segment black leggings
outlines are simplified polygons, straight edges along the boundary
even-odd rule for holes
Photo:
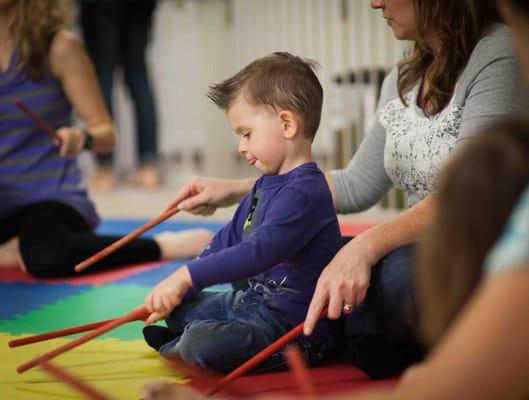
[[[29,273],[38,277],[58,277],[76,274],[74,266],[119,239],[118,236],[97,235],[91,231],[86,221],[76,210],[66,204],[54,201],[33,204],[6,217],[0,218],[0,244],[18,235],[21,254]],[[90,267],[86,272],[94,272],[133,263],[138,263],[158,260],[160,256],[160,248],[153,239],[135,239],[128,244],[117,250]]]

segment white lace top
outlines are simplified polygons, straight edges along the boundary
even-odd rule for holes
[[[390,101],[383,106],[379,114],[379,121],[386,132],[386,138],[384,154],[384,163],[387,174],[395,186],[405,191],[411,196],[415,196],[414,202],[421,200],[429,194],[435,187],[436,176],[456,144],[459,137],[463,110],[462,106],[454,103],[454,97],[446,108],[432,118],[428,118],[416,104],[420,85],[416,85],[412,92],[405,96],[407,102],[410,106],[406,108],[399,98]]]
[[[409,107],[404,106],[398,95],[396,67],[384,80],[376,117],[355,155],[346,168],[332,172],[338,198],[339,212],[344,213],[360,211],[374,205],[393,184],[408,193],[408,205],[412,206],[435,190],[437,175],[451,152],[464,140],[472,137],[486,124],[506,117],[523,116],[529,108],[529,95],[522,82],[520,67],[512,45],[507,26],[503,24],[494,24],[486,32],[476,46],[466,66],[458,79],[453,97],[447,107],[432,118],[428,118],[417,105],[419,83],[405,95]]]

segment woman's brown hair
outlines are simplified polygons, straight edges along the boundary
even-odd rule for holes
[[[479,283],[483,273],[483,262],[488,252],[499,237],[517,200],[529,183],[529,125],[517,122],[509,122],[495,125],[470,142],[455,155],[442,173],[436,200],[436,212],[431,226],[419,247],[419,261],[417,269],[417,301],[419,312],[419,331],[427,346],[434,345],[443,334],[465,304]]]
[[[34,80],[42,79],[48,68],[48,55],[52,41],[56,34],[62,29],[70,25],[73,19],[73,6],[71,1],[67,0],[17,0],[15,7],[14,19],[10,27],[10,32],[15,44],[19,59],[19,68]]]
[[[432,116],[443,110],[448,104],[453,95],[456,82],[461,72],[467,63],[473,50],[487,26],[494,22],[500,21],[496,6],[496,0],[414,0],[414,5],[416,16],[418,36],[414,51],[405,59],[401,62],[398,77],[398,87],[399,95],[404,104],[408,105],[404,97],[405,93],[424,78],[428,79],[430,86],[428,92],[423,96],[419,96],[418,104],[428,116]],[[440,45],[440,52],[434,55],[432,50],[426,43],[433,40]]]
[[[503,2],[510,3],[511,6],[525,14],[527,16],[529,16],[529,2],[526,0],[503,0]]]

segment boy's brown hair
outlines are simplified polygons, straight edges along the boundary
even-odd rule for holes
[[[276,52],[252,62],[230,78],[218,84],[210,86],[208,96],[220,108],[227,111],[239,94],[243,93],[246,100],[255,105],[263,105],[271,107],[276,110],[281,109],[288,110],[296,113],[301,118],[301,130],[303,134],[312,140],[319,126],[323,99],[323,89],[315,73],[318,64],[311,60],[301,58],[285,52]]]
[[[529,183],[529,126],[519,122],[503,122],[492,126],[458,152],[444,170],[437,195],[434,219],[420,247],[417,271],[417,303],[419,310],[419,328],[426,345],[432,346],[440,339],[465,305],[478,285],[482,277],[485,257],[502,232],[514,206]]]

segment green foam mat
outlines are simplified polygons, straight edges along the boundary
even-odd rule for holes
[[[84,292],[42,307],[33,311],[9,320],[0,321],[0,332],[6,332],[13,335],[28,334],[34,334],[57,330],[107,319],[114,318],[129,312],[139,305],[143,304],[145,296],[150,292],[151,288],[139,286],[110,284],[110,285],[91,287]],[[126,340],[142,339],[141,330],[144,324],[139,321],[126,324],[103,335],[100,337]]]

